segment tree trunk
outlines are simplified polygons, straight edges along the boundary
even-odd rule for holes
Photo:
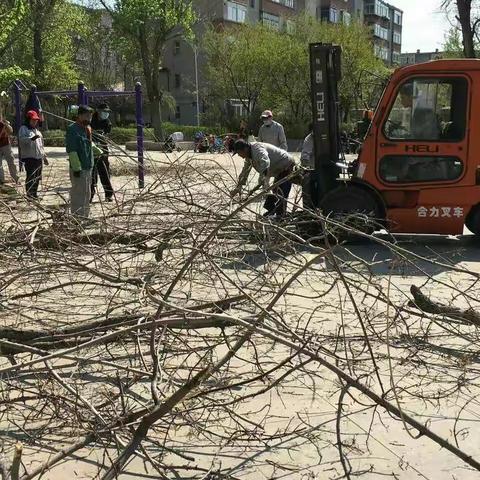
[[[160,141],[164,141],[164,133],[162,124],[161,99],[156,99],[154,100],[150,100],[151,118],[152,125],[154,130],[155,137]]]
[[[471,18],[471,0],[456,0],[458,13],[458,19],[460,23],[462,31],[462,36],[464,55],[467,58],[476,58],[474,42],[474,31],[472,27]]]
[[[44,64],[43,48],[42,29],[43,31],[42,24],[34,15],[33,34],[33,45],[34,67],[34,75],[37,82],[40,78],[43,82]]]
[[[164,134],[162,124],[161,105],[162,95],[160,90],[159,77],[159,67],[158,52],[150,52],[149,46],[144,28],[141,28],[139,34],[138,40],[139,40],[142,63],[146,86],[147,94],[150,104],[150,110],[151,120],[154,130],[155,137],[160,141],[164,141]]]

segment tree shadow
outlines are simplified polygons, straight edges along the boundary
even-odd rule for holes
[[[367,241],[340,245],[335,248],[334,253],[342,270],[350,270],[355,271],[367,269],[371,274],[378,276],[432,276],[463,266],[459,264],[480,262],[480,239],[472,235],[465,235],[454,237],[435,235],[390,235],[376,234],[371,241]],[[327,269],[334,269],[333,263],[327,259]],[[468,265],[462,268],[469,269]]]

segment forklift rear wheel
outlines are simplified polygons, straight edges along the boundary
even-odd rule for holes
[[[324,216],[340,226],[327,222],[327,227],[330,234],[336,238],[352,240],[361,238],[362,237],[350,231],[353,229],[369,235],[379,228],[382,217],[380,206],[375,198],[368,190],[354,186],[342,186],[325,195],[320,206]]]
[[[477,236],[480,236],[480,205],[478,205],[474,207],[473,208],[466,217],[465,224],[470,231]]]

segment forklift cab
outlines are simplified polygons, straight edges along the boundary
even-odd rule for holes
[[[347,180],[336,178],[336,184],[325,193],[317,193],[318,205],[326,215],[360,212],[368,214],[393,233],[461,234],[465,224],[474,234],[480,234],[480,132],[475,132],[480,120],[480,60],[437,60],[397,69],[392,76],[379,103],[359,156],[355,173]],[[323,167],[327,162],[319,155],[316,165],[317,176],[332,177],[332,169]],[[334,151],[329,156],[329,164],[339,157]],[[316,46],[327,53],[332,46]],[[316,107],[313,102],[314,124]]]
[[[480,61],[439,60],[399,69],[393,75],[378,106],[372,125],[359,158],[359,166],[353,181],[365,182],[379,193],[386,215],[386,222],[391,232],[416,233],[461,234],[468,217],[472,217],[480,199],[480,188],[477,184],[477,169],[479,162],[474,155],[476,144],[471,126],[474,118],[472,101],[475,82],[480,82]]]

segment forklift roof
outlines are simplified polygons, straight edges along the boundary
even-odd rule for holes
[[[464,72],[480,70],[480,59],[441,59],[439,60],[434,60],[423,63],[415,64],[402,67],[397,70],[403,74],[412,72],[443,72],[447,73],[456,72]]]

